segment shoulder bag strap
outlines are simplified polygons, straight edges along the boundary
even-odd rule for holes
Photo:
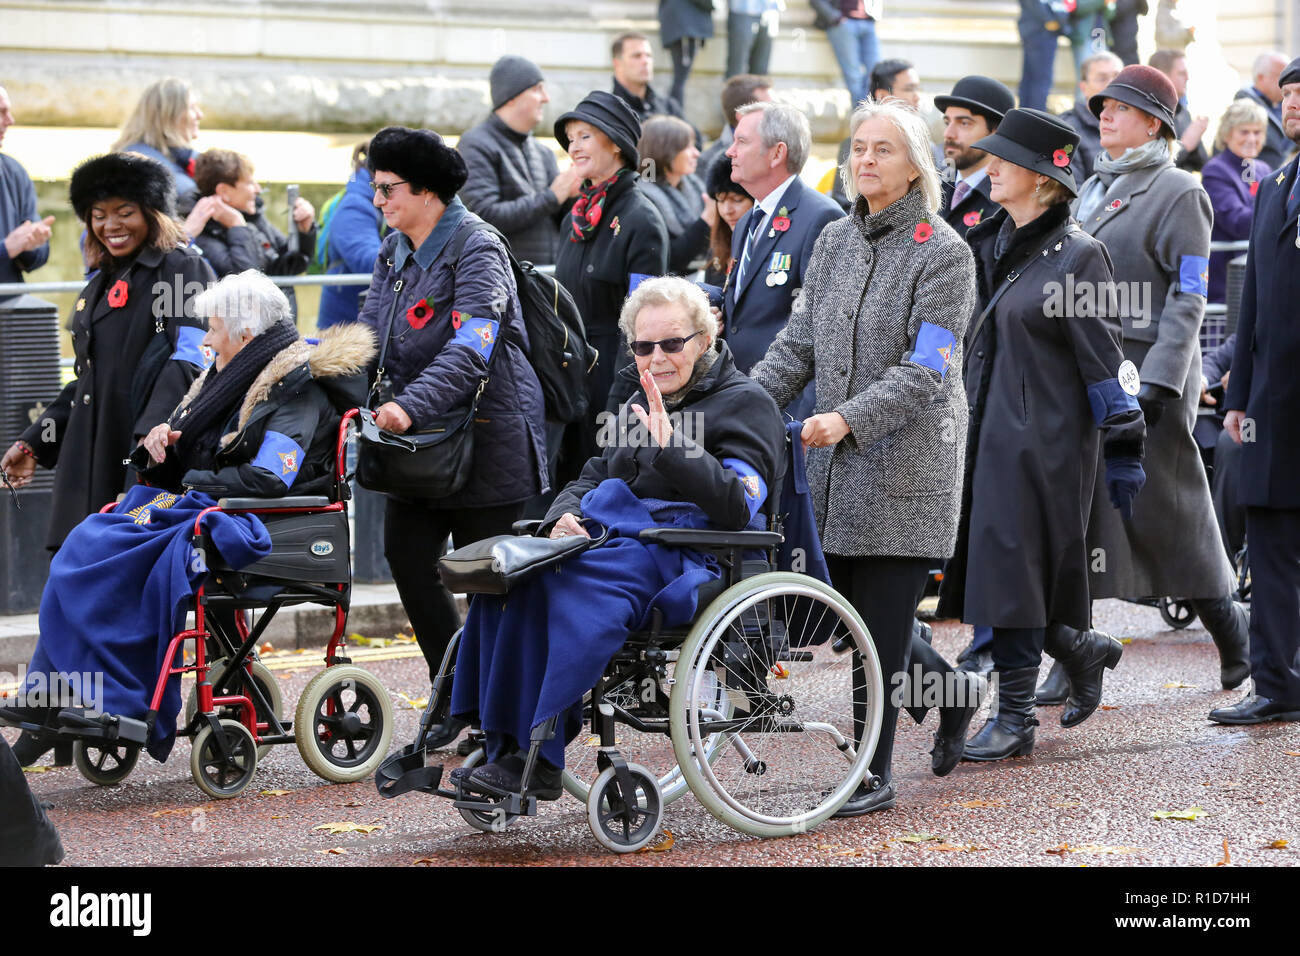
[[[973,347],[980,329],[1001,298],[1021,276],[1027,270],[1040,260],[1048,249],[1078,227],[1072,222],[1067,222],[1064,226],[1053,232],[1041,249],[1022,266],[1020,270],[1012,269],[994,293],[986,306],[972,325],[967,342]]]
[[[379,388],[385,373],[385,361],[391,337],[392,328],[399,301],[399,295],[404,283],[404,279],[398,278],[393,285],[393,298],[380,348],[375,377],[370,390],[367,404],[372,405],[378,396]]]

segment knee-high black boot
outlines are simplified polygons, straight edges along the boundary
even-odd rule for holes
[[[1038,687],[1036,691],[1036,703],[1040,706],[1058,706],[1066,702],[1071,692],[1070,681],[1063,665],[1059,660],[1055,660],[1045,680]]]
[[[1061,727],[1072,727],[1086,720],[1100,704],[1104,669],[1114,669],[1122,654],[1122,645],[1108,634],[1095,630],[1079,631],[1063,624],[1055,623],[1046,628],[1045,650],[1060,662],[1069,681],[1070,691],[1060,718]]]
[[[1014,756],[1027,756],[1032,753],[1038,721],[1034,715],[1034,692],[1038,674],[1037,666],[997,671],[997,683],[998,705],[996,717],[990,718],[976,735],[966,742],[962,759],[970,761],[992,761]]]
[[[1218,599],[1197,599],[1190,602],[1218,649],[1221,665],[1220,677],[1223,689],[1232,689],[1240,685],[1251,673],[1249,650],[1249,617],[1244,607],[1226,596]]]

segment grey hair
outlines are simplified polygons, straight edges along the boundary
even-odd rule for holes
[[[1087,82],[1088,75],[1093,65],[1102,62],[1111,62],[1119,65],[1122,69],[1124,64],[1122,59],[1115,54],[1109,51],[1102,51],[1091,55],[1081,62],[1079,69],[1079,78],[1081,82]]]
[[[259,271],[250,269],[238,274],[229,275],[199,294],[193,301],[195,315],[204,319],[221,318],[225,326],[227,337],[232,341],[238,341],[244,334],[259,335],[280,321],[292,321],[292,312],[286,296],[272,281]]]
[[[1227,107],[1222,115],[1215,136],[1214,147],[1217,152],[1225,148],[1227,137],[1235,127],[1250,124],[1263,126],[1266,134],[1268,127],[1268,115],[1264,108],[1254,100],[1245,97],[1235,100]]]
[[[927,124],[918,111],[900,99],[891,98],[879,103],[868,100],[862,101],[852,115],[850,123],[850,140],[865,121],[878,117],[888,119],[899,132],[903,139],[909,162],[919,175],[909,188],[921,191],[925,199],[926,208],[933,214],[941,207],[942,197],[939,174],[934,164]],[[839,173],[847,196],[855,201],[859,192],[850,171],[852,148]]]
[[[694,330],[703,333],[709,340],[709,349],[715,348],[717,340],[717,323],[710,310],[708,297],[697,285],[682,278],[671,276],[643,280],[624,302],[619,319],[619,325],[627,344],[636,339],[635,325],[637,317],[645,307],[659,305],[675,305],[680,307]]]
[[[1271,60],[1280,60],[1284,68],[1289,59],[1288,55],[1284,52],[1280,51],[1269,51],[1258,54],[1252,65],[1252,79],[1266,73]]]
[[[736,110],[737,122],[741,116],[756,112],[763,113],[759,125],[760,142],[764,149],[774,148],[778,143],[785,143],[787,150],[786,171],[793,174],[801,173],[811,151],[811,131],[807,117],[795,107],[770,101],[758,101],[743,105]]]

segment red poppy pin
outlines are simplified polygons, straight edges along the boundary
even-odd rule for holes
[[[406,319],[411,326],[416,329],[421,329],[433,318],[434,311],[426,298],[422,298],[406,311]]]
[[[778,233],[787,232],[791,225],[791,221],[788,214],[788,209],[783,206],[778,211],[771,224],[771,231]]]
[[[978,210],[973,210],[964,215],[963,222],[967,227],[973,227],[979,224],[981,220],[981,212]]]
[[[452,325],[455,330],[459,330],[462,326],[464,318],[460,312],[452,311]]]
[[[114,308],[119,308],[126,304],[128,300],[128,285],[125,280],[119,279],[110,289],[107,296],[107,300],[110,306]]]
[[[1069,167],[1070,159],[1073,149],[1073,145],[1068,145],[1060,149],[1055,150],[1052,156],[1053,165],[1059,168]]]
[[[1258,191],[1259,185],[1259,181],[1252,181],[1249,185],[1249,189],[1250,195],[1254,196]]]
[[[1107,207],[1110,211],[1114,211],[1120,208],[1122,204],[1122,200],[1118,199],[1114,199]]]
[[[924,220],[917,224],[913,234],[914,241],[918,243],[923,243],[927,241],[932,237],[934,231],[928,220]]]
[[[196,170],[196,159],[192,155],[187,161],[185,168],[187,173],[191,178],[194,177]]]

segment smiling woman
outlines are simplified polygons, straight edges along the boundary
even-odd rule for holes
[[[112,153],[88,160],[73,172],[70,189],[73,208],[86,227],[85,262],[95,272],[78,298],[70,323],[77,376],[7,452],[0,465],[18,485],[29,483],[36,465],[71,464],[56,470],[53,511],[47,546],[56,550],[74,525],[133,483],[122,462],[153,425],[167,417],[205,363],[199,346],[204,333],[202,320],[194,318],[188,290],[200,289],[214,277],[196,250],[184,246],[185,239],[173,217],[175,194],[172,178],[160,164],[132,153]],[[175,301],[156,297],[158,286],[178,290]]]

